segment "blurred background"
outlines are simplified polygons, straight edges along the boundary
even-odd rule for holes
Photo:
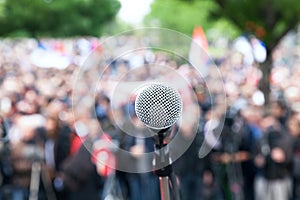
[[[182,156],[173,163],[181,198],[185,200],[212,199],[276,199],[281,200],[300,199],[300,12],[300,1],[294,0],[111,0],[0,0],[0,187],[0,199],[20,200],[25,199],[126,199],[135,200],[160,199],[158,177],[151,172],[143,173],[134,173],[118,170],[121,162],[141,172],[151,160],[143,159],[142,154],[153,151],[154,143],[152,138],[142,138],[133,136],[147,134],[147,130],[134,115],[134,99],[118,97],[117,106],[113,97],[113,88],[120,82],[152,79],[158,74],[172,80],[171,74],[161,69],[169,69],[184,78],[189,86],[180,88],[185,97],[185,103],[191,105],[185,112],[191,113],[189,123],[177,127],[180,139],[190,144]],[[96,88],[95,93],[74,107],[73,97],[87,96],[87,91],[97,76],[102,78],[101,87]],[[173,49],[176,54],[160,49],[140,47],[151,46],[153,41],[168,49]],[[146,27],[157,28],[156,34],[145,37]],[[79,73],[80,79],[84,84],[73,85]],[[124,158],[119,149],[129,152],[129,156]],[[195,96],[194,102],[188,98],[191,93]],[[209,149],[205,155],[203,148]]]

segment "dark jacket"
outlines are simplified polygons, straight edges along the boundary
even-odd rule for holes
[[[281,129],[282,130],[279,130],[271,129],[267,131],[262,139],[261,144],[261,148],[264,149],[265,163],[264,169],[263,172],[265,177],[270,180],[279,179],[283,178],[290,174],[291,170],[292,157],[293,153],[293,144],[291,138],[288,133]],[[273,160],[271,156],[271,153],[274,148],[279,148],[283,150],[285,154],[285,161],[281,163],[279,163]]]
[[[78,200],[83,200],[87,199],[92,200],[99,200],[99,192],[103,185],[104,180],[99,176],[96,170],[96,166],[92,163],[91,158],[91,154],[89,150],[92,145],[92,141],[88,138],[83,144],[75,155],[66,160],[63,166],[63,176],[65,188],[68,192],[67,191],[68,195],[67,199]]]

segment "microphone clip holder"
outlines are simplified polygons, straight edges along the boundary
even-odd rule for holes
[[[163,177],[170,176],[172,172],[172,167],[169,155],[169,149],[166,143],[165,142],[165,132],[169,129],[164,129],[158,132],[157,144],[156,142],[155,146],[155,150],[154,167],[154,173],[159,177]]]
[[[166,129],[160,130],[155,138],[156,143],[154,147],[155,147],[154,166],[154,174],[155,174],[159,177],[161,196],[161,200],[170,200],[171,198],[170,191],[170,185],[173,190],[172,195],[173,193],[173,198],[171,199],[177,200],[179,200],[179,192],[178,190],[175,176],[173,172],[172,163],[169,154],[169,148],[165,139],[172,134],[168,133],[165,133],[170,129],[168,128]]]

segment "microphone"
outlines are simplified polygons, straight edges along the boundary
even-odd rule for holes
[[[144,88],[137,96],[135,103],[135,111],[138,118],[140,120],[144,123],[143,124],[151,129],[158,130],[163,130],[167,129],[173,125],[181,116],[182,110],[182,100],[178,92],[174,89],[168,86],[162,84],[154,83],[149,86]]]
[[[179,195],[177,191],[176,192],[177,186],[175,181],[171,163],[172,162],[169,156],[169,149],[168,145],[164,141],[164,136],[163,132],[167,130],[181,117],[182,109],[182,100],[180,96],[177,91],[170,87],[160,84],[152,84],[149,86],[144,88],[141,93],[138,94],[135,103],[135,111],[137,116],[144,124],[146,126],[157,131],[158,137],[154,139],[156,139],[155,154],[153,162],[154,168],[154,173],[159,177],[161,194],[161,199],[170,199],[169,182],[169,177],[172,183],[173,189],[174,199],[178,199]]]

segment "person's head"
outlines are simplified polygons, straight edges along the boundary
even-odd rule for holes
[[[241,110],[241,114],[246,121],[250,123],[253,123],[258,124],[262,117],[262,112],[258,107],[252,106],[248,106],[246,107]]]
[[[46,119],[45,128],[47,132],[47,137],[52,138],[50,139],[55,139],[57,135],[58,122],[58,118],[53,117],[50,116],[46,117]]]
[[[288,112],[286,104],[284,102],[277,100],[279,101],[273,101],[275,102],[271,103],[270,112],[275,118],[282,122],[282,119],[286,116]]]
[[[259,124],[263,132],[267,132],[271,127],[274,129],[280,129],[280,124],[277,118],[276,118],[271,114],[266,114],[262,119]]]
[[[287,126],[288,130],[291,135],[291,136],[295,137],[299,137],[300,135],[300,124],[299,115],[296,113],[292,115],[288,118],[287,122]]]

